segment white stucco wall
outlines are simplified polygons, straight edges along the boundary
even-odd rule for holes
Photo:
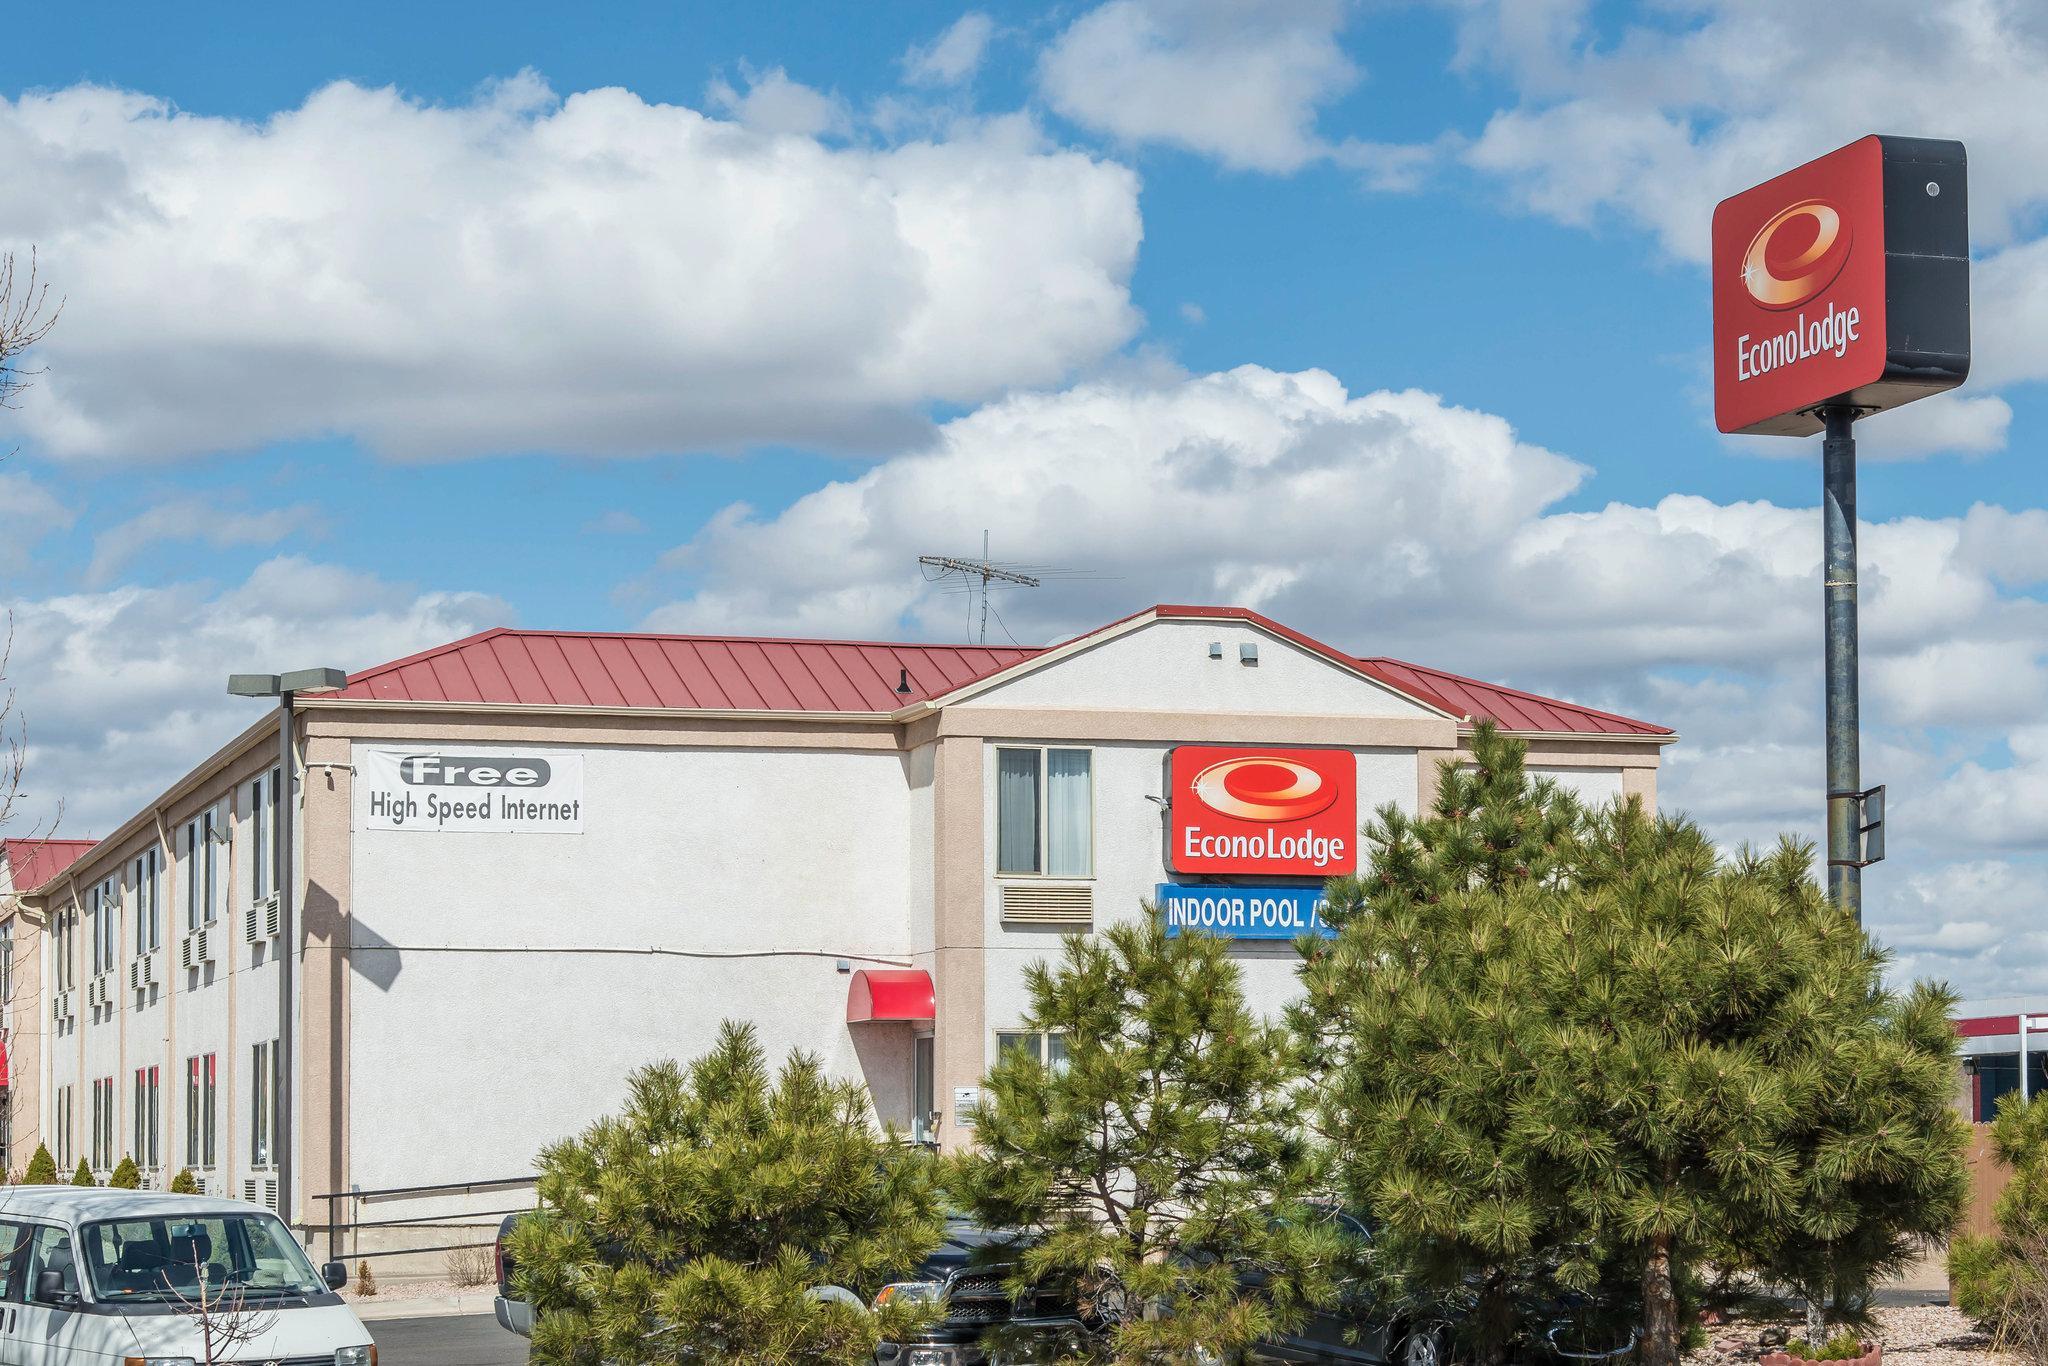
[[[1113,711],[1129,710],[1393,717],[1434,715],[1415,702],[1266,631],[1249,625],[1165,619],[1109,639],[955,705],[963,707],[1051,707]],[[1259,661],[1251,666],[1240,662],[1239,646],[1256,645]],[[1222,644],[1222,658],[1210,658],[1210,643]]]
[[[632,1069],[659,1058],[687,1059],[705,1050],[723,1018],[752,1020],[773,1059],[795,1046],[820,1053],[833,1075],[870,1082],[885,1118],[907,1115],[908,1030],[845,1025],[847,982],[834,957],[860,954],[904,960],[931,932],[913,930],[912,799],[904,755],[892,752],[590,748],[584,754],[584,828],[581,834],[430,833],[354,830],[350,1060],[352,1179],[367,1187],[507,1176],[528,1170],[539,1148],[618,1108]],[[645,953],[650,948],[748,956],[695,958]],[[464,746],[545,755],[556,747]]]

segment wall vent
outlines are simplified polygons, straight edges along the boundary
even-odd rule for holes
[[[244,1177],[242,1184],[243,1191],[242,1197],[245,1202],[261,1204],[273,1212],[277,1211],[278,1201],[278,1183],[276,1177]]]
[[[1006,924],[1059,926],[1086,930],[1093,927],[1093,887],[1085,884],[1008,883],[1001,886],[1001,918]]]

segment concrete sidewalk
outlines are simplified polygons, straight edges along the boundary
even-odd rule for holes
[[[345,1296],[349,1305],[364,1322],[409,1318],[430,1318],[463,1315],[492,1315],[496,1290],[488,1288],[452,1294],[411,1297],[393,1294],[365,1298]]]

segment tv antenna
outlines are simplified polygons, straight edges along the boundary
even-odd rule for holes
[[[975,591],[975,581],[979,580],[980,610],[979,643],[985,645],[989,612],[989,594],[992,583],[1017,587],[1039,587],[1041,582],[1040,578],[1000,566],[989,559],[989,532],[984,529],[983,556],[978,560],[936,555],[919,556],[919,563],[929,572],[927,577],[934,580],[957,574],[967,581],[968,591]]]

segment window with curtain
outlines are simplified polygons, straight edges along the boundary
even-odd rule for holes
[[[275,1133],[277,1082],[277,1044],[273,1041],[253,1045],[251,1104],[251,1162],[254,1167],[268,1169],[274,1162],[273,1142]]]
[[[1043,874],[1054,877],[1090,877],[1093,872],[1093,811],[1092,752],[1084,749],[1027,747],[998,748],[998,872],[1002,874]]]
[[[1014,1051],[1023,1052],[1054,1071],[1064,1071],[1067,1064],[1068,1054],[1064,1036],[1058,1032],[1017,1030],[997,1032],[998,1060]]]

